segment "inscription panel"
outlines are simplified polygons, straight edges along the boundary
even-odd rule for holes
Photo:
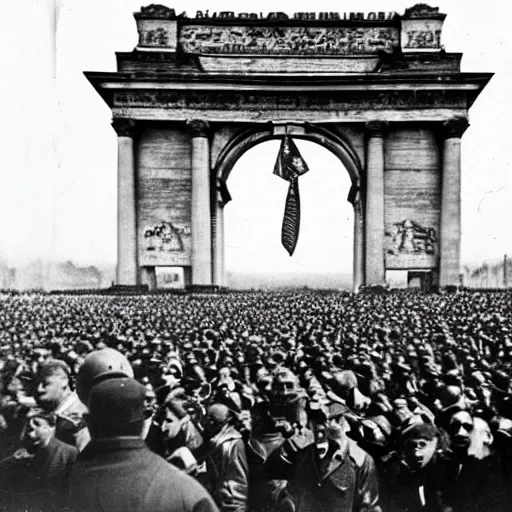
[[[409,9],[407,9],[402,20],[402,28],[401,35],[402,51],[407,52],[437,52],[442,49],[441,38],[443,25],[446,15],[439,12],[439,8],[430,7],[426,4],[420,3]]]
[[[188,53],[199,53],[205,55],[232,54],[261,55],[361,55],[375,54],[380,51],[391,51],[400,44],[398,28],[392,27],[324,27],[305,26],[301,27],[271,26],[246,26],[185,25],[180,28],[179,44],[182,51]]]
[[[439,263],[439,244],[441,197],[441,184],[439,150],[433,132],[426,130],[416,130],[412,129],[391,132],[386,142],[385,179],[385,255],[386,269],[392,270],[422,268],[437,268]]]
[[[190,144],[188,135],[177,130],[167,129],[148,129],[143,133],[139,142],[138,161],[138,231],[139,266],[178,266],[191,264],[191,163]]]

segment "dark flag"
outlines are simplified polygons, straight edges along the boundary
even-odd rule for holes
[[[297,244],[300,228],[300,198],[299,193],[298,178],[309,170],[307,165],[294,142],[286,135],[282,141],[280,149],[274,169],[275,174],[290,183],[286,201],[282,227],[281,238],[282,244],[291,257],[292,256]]]

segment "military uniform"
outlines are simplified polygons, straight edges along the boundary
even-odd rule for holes
[[[277,478],[287,478],[289,483],[289,491],[291,495],[297,512],[380,512],[377,474],[373,459],[350,439],[346,437],[337,441],[337,448],[333,451],[329,450],[328,454],[323,458],[319,457],[315,444],[311,444],[300,451],[291,450],[288,442],[269,456],[269,469]],[[314,438],[312,432],[309,437]]]

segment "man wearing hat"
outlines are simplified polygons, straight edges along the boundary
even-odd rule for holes
[[[337,418],[332,416],[327,409],[323,408],[308,412],[311,429],[306,427],[297,427],[293,435],[283,443],[281,447],[270,455],[267,465],[269,473],[275,478],[286,478],[289,483],[289,490],[296,512],[380,512],[378,485],[378,479],[373,459],[353,441],[347,437]]]
[[[144,412],[145,388],[131,377],[118,377],[102,381],[92,387],[88,399],[89,413],[86,417],[92,440],[78,458],[71,473],[69,507],[76,512],[172,512],[187,511],[216,512],[217,508],[208,492],[191,477],[180,471],[149,450],[141,436],[145,418]]]
[[[70,383],[70,370],[66,363],[57,359],[51,359],[39,365],[35,383],[34,397],[38,405],[48,414],[53,414],[56,418],[56,430],[55,435],[57,439],[74,446],[81,451],[89,441],[90,437],[83,416],[87,409],[80,401],[76,393],[71,390]]]

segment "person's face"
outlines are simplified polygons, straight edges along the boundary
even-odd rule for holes
[[[57,374],[53,374],[40,379],[36,386],[35,397],[36,402],[45,409],[50,410],[56,408],[64,399],[68,390],[68,379],[63,375]]]
[[[230,372],[229,368],[224,367],[220,369],[218,373],[219,377],[219,380],[224,380],[230,378]]]
[[[7,391],[11,396],[15,396],[23,391],[23,385],[21,381],[18,377],[14,376],[9,383],[7,387]]]
[[[469,413],[465,411],[460,411],[452,416],[449,422],[449,432],[451,443],[454,448],[468,448],[471,441],[471,436],[474,428],[473,419]]]
[[[313,423],[313,430],[315,437],[315,443],[319,446],[324,444],[331,440],[334,441],[341,438],[344,434],[343,427],[334,419],[330,419],[323,422]]]
[[[145,396],[144,408],[146,417],[149,418],[157,411],[158,405],[155,392],[151,389],[147,389]]]
[[[204,424],[204,435],[206,439],[211,439],[222,430],[223,424],[222,422],[216,420],[212,415],[208,414],[205,419]]]
[[[44,418],[36,416],[28,420],[25,425],[21,436],[21,440],[24,446],[30,453],[34,453],[40,449],[46,446],[49,441],[54,434],[55,428],[49,424],[49,422]]]
[[[303,373],[303,377],[304,381],[308,382],[312,379],[313,375],[313,373],[311,369],[310,368],[306,368]]]
[[[277,396],[284,397],[293,394],[296,388],[296,379],[290,373],[284,372],[277,375],[273,380],[272,386],[272,390]]]
[[[165,418],[162,424],[162,430],[166,435],[167,439],[174,439],[178,435],[181,430],[181,421],[171,410],[167,409],[165,414]]]
[[[412,439],[407,442],[404,447],[403,453],[406,464],[411,470],[416,471],[426,467],[432,459],[437,450],[438,442],[437,437],[431,440],[419,438],[420,439]]]
[[[313,430],[315,438],[315,442],[317,446],[320,446],[328,442],[327,433],[327,426],[328,428],[327,422],[318,422],[313,425]]]
[[[471,441],[468,452],[478,458],[482,458],[487,455],[493,442],[493,436],[489,424],[481,418],[475,417],[473,420],[473,429],[470,437]]]

